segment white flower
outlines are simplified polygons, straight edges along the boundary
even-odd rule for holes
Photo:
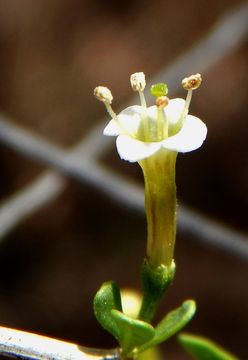
[[[104,129],[104,134],[110,136],[117,136],[116,145],[120,157],[131,162],[138,162],[143,171],[145,183],[145,201],[148,235],[146,252],[149,265],[153,270],[162,264],[168,267],[172,266],[176,231],[176,210],[177,206],[176,197],[175,170],[177,152],[190,152],[200,147],[207,136],[207,126],[198,118],[189,114],[189,107],[193,91],[199,87],[202,80],[200,74],[192,75],[181,82],[187,93],[186,100],[178,98],[170,100],[167,97],[167,84],[160,83],[153,85],[151,89],[151,94],[156,97],[155,105],[147,107],[145,97],[143,92],[145,85],[143,73],[136,73],[131,76],[131,83],[133,90],[138,91],[140,98],[141,106],[136,105],[127,108],[118,115],[114,113],[109,101],[105,101],[105,97],[100,97],[112,119]]]
[[[205,124],[198,118],[191,115],[187,115],[188,110],[187,105],[187,101],[178,98],[170,100],[168,105],[163,109],[159,109],[155,106],[145,108],[142,106],[132,106],[125,109],[118,115],[113,118],[104,129],[104,134],[110,136],[117,136],[116,144],[119,155],[123,159],[133,162],[142,160],[154,154],[162,148],[176,152],[181,152],[183,153],[192,151],[200,147],[205,139],[207,134],[207,129]],[[162,133],[166,133],[164,136],[158,135],[159,127],[162,129]],[[167,133],[163,130],[167,128]]]

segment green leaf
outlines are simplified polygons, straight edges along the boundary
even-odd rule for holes
[[[113,317],[111,313],[112,309],[116,309],[122,311],[121,299],[120,295],[120,291],[117,285],[113,282],[105,282],[98,291],[95,296],[93,305],[94,307],[94,312],[97,319],[104,329],[111,333],[115,338],[119,339],[119,330]]]
[[[238,360],[238,358],[207,338],[190,334],[184,334],[179,334],[178,339],[180,343],[187,352],[192,355],[193,358],[197,360]]]
[[[148,342],[141,346],[138,350],[139,353],[153,346],[155,346],[166,340],[175,334],[183,328],[192,318],[196,310],[196,306],[194,300],[187,300],[178,308],[168,313],[164,318],[155,328],[155,336]]]
[[[163,83],[158,83],[153,85],[152,85],[150,89],[151,95],[156,96],[154,97],[166,96],[168,93],[168,89],[167,84]]]
[[[111,311],[113,318],[114,318],[119,329],[119,340],[122,350],[124,354],[128,354],[134,349],[147,342],[153,338],[155,334],[154,328],[149,324],[143,321],[134,319],[128,316],[117,310],[113,310]]]

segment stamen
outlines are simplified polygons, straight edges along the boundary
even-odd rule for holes
[[[144,137],[144,141],[149,141],[150,135],[150,127],[149,120],[147,116],[147,106],[145,97],[143,91],[138,91],[139,93],[141,105],[142,110],[141,114],[142,124],[142,130],[143,134],[142,137]]]
[[[202,80],[201,76],[198,72],[197,74],[187,77],[182,80],[182,87],[186,90],[194,90],[198,88],[201,84]]]
[[[131,86],[134,91],[141,91],[141,92],[145,89],[146,83],[145,74],[142,72],[135,72],[137,73],[133,73],[130,77]]]
[[[161,97],[157,97],[155,102],[157,107],[157,141],[160,141],[168,137],[168,120],[164,111],[164,108],[168,105],[169,101],[168,97],[164,96],[159,96]]]
[[[113,110],[110,104],[105,102],[104,104],[107,110],[107,111],[111,117],[112,118],[118,122],[118,119],[116,114]]]
[[[94,94],[96,98],[100,101],[104,102],[105,103],[111,104],[112,103],[113,97],[111,92],[107,87],[101,86],[99,86],[94,89]]]
[[[189,89],[187,93],[187,96],[185,102],[184,111],[183,109],[184,116],[186,116],[188,112],[189,107],[192,97],[193,90],[191,89]]]
[[[111,92],[107,87],[101,86],[99,86],[94,89],[94,94],[95,96],[98,100],[103,102],[107,110],[107,111],[111,117],[112,118],[118,121],[117,116],[113,110],[110,104],[112,103],[113,97]]]
[[[168,121],[165,114],[164,110],[160,108],[157,108],[157,141],[160,141],[167,138],[168,136]]]
[[[116,114],[113,110],[110,104],[106,102],[104,103],[107,110],[107,111],[111,117],[116,123],[120,129],[121,129],[123,134],[130,135],[132,135],[128,133],[128,132],[119,120],[117,115]]]
[[[139,94],[142,110],[141,116],[142,120],[142,129],[140,129],[141,133],[140,134],[144,141],[149,141],[149,135],[150,131],[149,124],[149,120],[147,116],[146,111],[147,106],[145,97],[143,91],[145,89],[146,83],[145,74],[142,72],[136,72],[131,75],[130,78],[131,88],[132,86],[133,91],[138,92]]]
[[[103,102],[111,118],[115,121],[118,126],[122,131],[124,134],[128,134],[126,130],[121,123],[118,118],[116,114],[113,110],[110,104],[112,103],[113,97],[111,92],[107,87],[101,86],[99,86],[94,89],[94,94],[95,96],[98,100]]]
[[[140,98],[140,102],[142,107],[146,108],[146,101],[145,96],[143,92],[146,86],[146,81],[145,74],[142,72],[137,72],[139,73],[135,73],[130,76],[130,81],[133,91],[138,91]]]
[[[146,84],[145,74],[142,72],[137,72],[132,74],[131,73],[130,80],[131,86],[133,90],[134,91],[139,93],[141,104],[141,106],[145,108],[147,107],[145,97],[143,92],[145,88]]]
[[[189,91],[188,89],[187,96],[185,102],[184,107],[181,114],[179,119],[176,125],[178,130],[180,130],[182,128],[185,118],[186,117],[188,113],[189,107],[192,97],[192,89],[190,89]]]
[[[201,85],[202,81],[201,75],[198,72],[197,74],[187,77],[182,80],[182,86],[185,90],[189,90],[188,91],[187,95],[183,112],[183,120],[186,115],[187,115],[188,111],[192,96],[192,91],[196,89]]]
[[[159,109],[163,109],[164,108],[168,105],[169,101],[169,98],[165,96],[160,96],[158,97],[157,97],[155,101],[156,105]]]
[[[192,97],[192,91],[196,89],[201,85],[202,81],[201,75],[198,72],[197,74],[187,77],[182,80],[182,87],[189,92],[187,92],[187,96],[185,102],[184,108],[181,115],[177,125],[179,129],[182,127],[184,120],[188,113],[189,108]]]
[[[139,91],[139,93],[141,105],[144,109],[147,107],[146,101],[143,91]]]

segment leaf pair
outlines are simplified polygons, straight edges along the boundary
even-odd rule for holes
[[[155,331],[151,325],[145,322],[129,317],[122,312],[122,307],[120,293],[118,286],[113,282],[106,282],[101,286],[94,299],[94,306],[95,316],[104,329],[111,333],[119,342],[122,349],[123,353],[127,354],[137,347],[148,341],[154,337]]]
[[[166,340],[176,333],[190,321],[195,312],[195,302],[192,300],[185,301],[180,307],[168,313],[165,317],[155,328],[147,322],[129,317],[122,312],[122,307],[120,293],[118,286],[113,282],[106,282],[101,287],[97,293],[94,300],[94,307],[95,315],[102,327],[111,333],[119,342],[123,353],[129,357],[134,358],[140,353]]]

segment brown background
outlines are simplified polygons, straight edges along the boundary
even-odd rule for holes
[[[160,1],[152,2],[137,0],[126,2],[109,1],[29,0],[0,0],[0,111],[18,123],[60,146],[67,147],[79,141],[105,114],[103,106],[92,97],[92,89],[99,84],[104,84],[111,88],[115,97],[114,106],[117,111],[132,95],[128,78],[133,71],[144,71],[150,78],[198,41],[226,11],[232,8],[233,1]],[[145,218],[134,211],[129,211],[99,192],[69,179],[67,190],[54,202],[28,219],[7,236],[0,246],[0,325],[34,331],[91,346],[105,347],[114,345],[111,337],[104,333],[94,318],[91,306],[91,299],[102,281],[114,279],[123,287],[139,287],[139,267],[145,250]],[[205,73],[202,87],[194,96],[191,110],[207,123],[209,131],[207,140],[202,150],[179,157],[177,177],[179,200],[208,215],[239,230],[247,231],[248,175],[247,150],[247,43],[242,45]],[[248,293],[246,284],[247,268],[245,261],[179,233],[177,242],[176,257],[178,270],[175,283],[161,309],[161,315],[188,297],[196,298],[198,305],[197,316],[188,329],[213,338],[243,358],[248,358],[246,347]],[[42,166],[0,145],[0,199],[4,200],[43,171]],[[121,162],[115,151],[111,150],[102,160],[136,181],[141,181],[139,166]],[[172,339],[165,348],[165,354],[175,359],[187,358]],[[175,95],[184,96],[184,92],[180,91]]]

